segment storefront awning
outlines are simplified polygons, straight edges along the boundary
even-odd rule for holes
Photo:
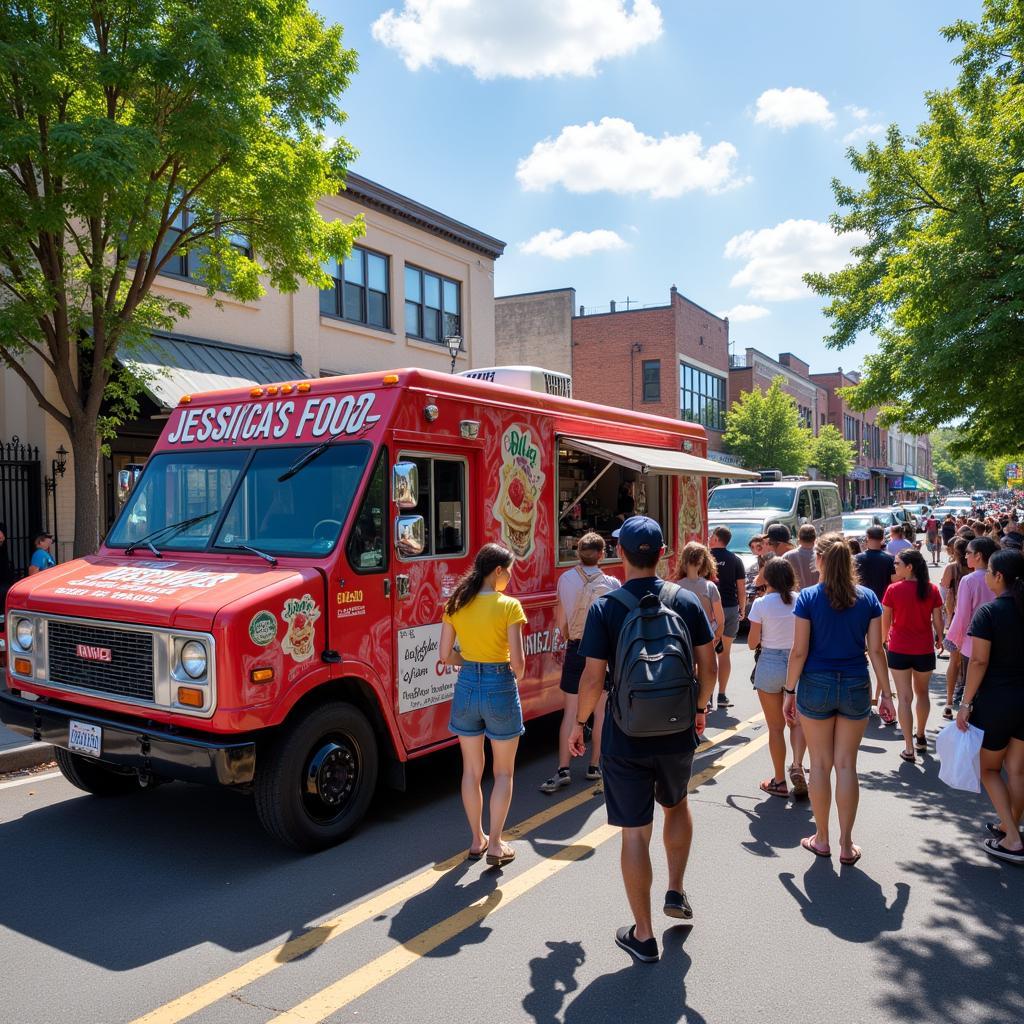
[[[847,477],[852,480],[870,480],[871,476],[871,473],[869,469],[862,467],[854,467],[847,475]]]
[[[759,479],[759,474],[692,455],[681,451],[657,449],[640,446],[566,437],[559,440],[581,452],[603,458],[642,474],[659,473],[738,479]]]
[[[155,334],[118,358],[123,364],[145,375],[146,389],[157,403],[166,410],[174,409],[183,395],[236,387],[291,381],[308,378],[298,357],[203,340]]]
[[[902,476],[902,471],[900,471],[890,467],[871,467],[871,472],[880,476],[891,477],[895,477]]]
[[[897,490],[928,491],[934,490],[934,484],[926,479],[911,475],[905,474],[895,478],[892,482],[891,488]]]

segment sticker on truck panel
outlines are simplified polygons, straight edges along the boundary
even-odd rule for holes
[[[270,612],[266,610],[261,610],[254,615],[249,624],[249,635],[254,644],[263,647],[269,646],[276,639],[278,627],[276,617]]]
[[[540,467],[540,447],[532,438],[529,427],[518,425],[507,429],[502,437],[501,450],[502,462],[499,495],[493,507],[493,514],[500,524],[502,539],[518,558],[527,558],[534,550],[534,536],[539,502],[545,477]]]
[[[306,593],[300,598],[290,598],[286,601],[280,617],[287,623],[288,628],[282,646],[283,653],[290,654],[295,662],[300,663],[309,660],[314,652],[315,623],[320,617],[320,610],[312,596]]]
[[[400,714],[418,710],[450,700],[454,692],[456,669],[439,661],[439,652],[442,623],[435,623],[415,627],[399,629],[397,633],[398,689],[398,710]]]

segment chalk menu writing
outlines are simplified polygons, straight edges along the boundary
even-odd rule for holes
[[[398,710],[401,715],[450,700],[453,694],[456,675],[455,669],[440,662],[439,656],[441,624],[437,623],[397,630],[398,693]]]

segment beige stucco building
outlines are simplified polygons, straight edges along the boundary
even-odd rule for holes
[[[495,363],[494,265],[506,243],[352,172],[342,195],[326,197],[318,204],[325,219],[364,217],[366,230],[351,258],[327,269],[335,278],[335,288],[323,293],[308,285],[289,295],[269,289],[256,303],[241,303],[222,293],[211,297],[193,279],[196,264],[188,256],[173,261],[160,276],[154,290],[191,308],[172,333],[158,336],[130,358],[153,374],[139,419],[122,427],[102,468],[103,499],[108,523],[116,511],[113,485],[120,467],[145,461],[168,414],[182,394],[216,388],[413,365],[448,372],[452,362],[444,339],[455,334],[463,339],[456,370]],[[6,519],[17,540],[13,550],[20,564],[26,536],[45,526],[57,533],[59,559],[71,557],[73,530],[73,464],[69,458],[64,476],[58,477],[55,496],[44,491],[26,504],[11,483],[0,485],[0,522]],[[59,446],[70,447],[62,428],[39,408],[15,373],[5,367],[0,378],[0,444],[15,437],[40,449],[40,479],[51,475],[51,462]],[[41,365],[25,362],[37,379],[44,379]],[[47,397],[57,398],[53,380],[47,380]]]

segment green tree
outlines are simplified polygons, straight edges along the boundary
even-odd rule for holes
[[[823,479],[835,481],[849,473],[853,467],[855,459],[855,444],[844,439],[839,430],[832,423],[820,427],[819,434],[811,439],[809,465],[815,467]]]
[[[879,406],[883,419],[917,435],[954,420],[964,422],[950,446],[952,453],[994,455],[1016,448],[1024,406],[1024,218],[1022,158],[1024,151],[1024,8],[1018,0],[986,0],[980,22],[960,21],[942,30],[947,40],[962,42],[957,85],[926,94],[928,118],[911,137],[892,125],[882,146],[871,142],[862,153],[851,149],[847,156],[863,187],[832,183],[840,214],[832,218],[837,232],[856,234],[853,264],[833,274],[807,274],[807,284],[831,300],[825,309],[834,329],[825,342],[837,350],[849,345],[864,331],[870,331],[880,340],[878,351],[865,359],[861,382],[844,393],[857,409]]]
[[[75,554],[93,551],[99,540],[99,457],[103,443],[136,408],[141,382],[116,361],[155,328],[168,328],[189,309],[152,293],[157,274],[178,252],[196,251],[209,289],[247,301],[260,297],[266,285],[289,292],[303,281],[325,286],[324,260],[347,255],[362,223],[325,222],[316,209],[317,198],[338,191],[352,149],[341,139],[327,149],[323,133],[330,121],[344,121],[338,101],[356,67],[355,53],[342,47],[340,26],[329,27],[300,0],[13,0],[0,11],[0,360],[19,375],[40,406],[66,429],[75,466]],[[30,368],[34,356],[53,374],[57,394],[51,395]]]
[[[811,433],[800,425],[798,411],[794,399],[782,390],[783,378],[777,376],[765,392],[755,386],[751,392],[741,392],[739,400],[733,403],[728,415],[723,440],[729,450],[740,458],[744,467],[751,469],[777,469],[786,474],[801,474],[807,468]]]
[[[934,431],[931,435],[933,469],[938,483],[950,489],[961,489],[969,491],[1005,486],[1005,475],[1003,482],[999,484],[992,462],[975,453],[956,454],[957,430],[948,428]],[[1014,460],[1002,456],[1002,466]]]

